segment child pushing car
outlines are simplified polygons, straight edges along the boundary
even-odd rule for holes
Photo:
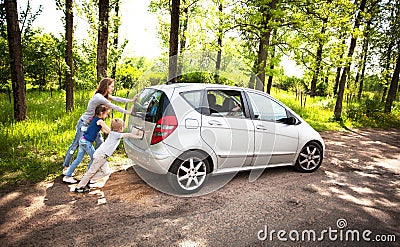
[[[111,130],[107,138],[103,144],[94,152],[93,158],[93,162],[90,167],[86,172],[81,180],[75,189],[75,192],[82,193],[89,192],[90,188],[87,184],[91,181],[96,181],[103,178],[107,180],[111,172],[110,168],[106,159],[111,156],[118,146],[120,142],[121,138],[142,138],[142,130],[136,129],[132,129],[132,133],[122,133],[124,128],[124,123],[122,119],[118,118],[111,119]]]

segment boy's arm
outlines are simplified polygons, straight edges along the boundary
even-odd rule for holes
[[[97,125],[99,125],[103,128],[100,130],[104,133],[109,134],[111,130],[102,119],[101,119],[97,121]]]
[[[125,138],[134,138],[134,134],[132,133],[122,133],[122,136],[120,137]]]
[[[143,137],[144,133],[144,131],[140,129],[134,128],[132,128],[132,132],[122,133],[122,138],[132,138],[141,139]]]

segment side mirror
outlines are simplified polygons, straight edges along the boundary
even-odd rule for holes
[[[289,125],[295,125],[297,123],[297,119],[295,117],[291,116],[287,118],[286,119],[285,123]]]

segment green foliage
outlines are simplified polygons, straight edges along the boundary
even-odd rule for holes
[[[30,34],[25,36],[23,41],[24,55],[24,75],[25,83],[35,86],[42,90],[45,89],[56,89],[57,82],[61,79],[61,71],[64,61],[62,48],[63,42],[54,36],[47,34],[43,34],[41,30],[33,30]]]
[[[400,104],[397,102],[394,107],[391,114],[386,114],[383,112],[384,104],[376,98],[367,98],[358,103],[352,103],[344,106],[345,115],[342,122],[333,121],[333,111],[336,99],[332,97],[316,97],[312,98],[308,96],[305,100],[303,97],[303,106],[302,108],[300,99],[293,94],[280,90],[273,90],[272,95],[281,101],[292,109],[303,118],[312,126],[317,130],[340,130],[344,124],[347,128],[359,127],[368,128],[400,128]]]
[[[10,65],[8,47],[8,41],[0,36],[0,90],[4,90],[8,87],[11,88],[11,86]]]
[[[127,58],[120,62],[117,66],[116,80],[118,81],[118,87],[121,88],[131,89],[137,82],[140,77],[150,68],[150,62],[143,57],[139,57],[135,58]]]
[[[306,89],[305,85],[304,80],[293,76],[291,77],[286,77],[284,78],[280,81],[276,83],[275,82],[275,86],[285,91],[289,91],[298,92],[305,91]]]
[[[192,73],[188,73],[184,74],[180,80],[180,82],[185,83],[207,83],[214,84],[231,85],[235,85],[235,83],[227,78],[223,76],[218,76],[215,74],[207,72],[190,72]]]
[[[334,104],[334,98],[316,97],[312,98],[308,96],[304,99],[301,101],[295,94],[286,92],[281,90],[272,90],[271,95],[275,97],[293,110],[305,120],[314,128],[318,131],[331,130],[338,130],[342,129],[341,125],[337,122],[332,119],[333,113],[332,115]],[[347,123],[347,125],[351,126],[351,123]],[[303,107],[301,105],[303,100]]]
[[[384,113],[384,103],[376,97],[371,99],[368,97],[359,102],[350,104],[347,108],[346,112],[346,116],[354,122],[354,126],[359,126],[363,127],[366,126],[370,127],[389,128],[400,128],[400,111],[398,103],[392,109],[392,113],[390,114]]]

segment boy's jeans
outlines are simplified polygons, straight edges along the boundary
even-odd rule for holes
[[[88,126],[88,123],[84,122],[80,117],[76,126],[76,132],[75,137],[66,154],[63,164],[64,167],[68,167],[70,165],[72,157],[79,145],[79,142],[81,138],[85,132]],[[103,143],[103,139],[100,133],[99,132],[95,140],[96,144],[96,148],[97,148]]]
[[[89,169],[93,161],[93,155],[95,151],[93,144],[82,137],[79,142],[79,149],[78,154],[76,158],[72,163],[67,172],[66,175],[67,176],[71,177],[75,169],[80,163],[84,157],[85,153],[87,153],[90,157],[91,160],[90,161],[87,170]]]

